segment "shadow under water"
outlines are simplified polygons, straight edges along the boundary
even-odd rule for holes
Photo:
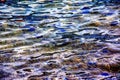
[[[40,0],[34,1],[20,1],[15,4],[1,3],[0,8],[0,80],[119,80],[120,78],[120,6],[115,4],[109,5],[95,5],[89,0]]]

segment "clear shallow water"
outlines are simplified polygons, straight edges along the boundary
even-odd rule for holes
[[[4,4],[0,6],[0,73],[0,78],[4,80],[57,80],[101,80],[112,80],[110,79],[116,80],[120,79],[120,23],[119,16],[120,12],[119,5],[106,6],[104,5],[99,6],[95,6],[88,0],[78,0],[74,1],[70,0],[62,0],[46,1],[39,0],[41,1],[36,1],[32,2],[32,1],[19,2],[15,5],[9,6]]]

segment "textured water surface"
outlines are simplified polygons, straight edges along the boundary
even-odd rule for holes
[[[0,80],[119,80],[120,78],[120,6],[112,4],[113,5],[96,5],[90,0],[40,0],[36,1],[22,1],[15,4],[10,5],[2,4],[0,6]]]

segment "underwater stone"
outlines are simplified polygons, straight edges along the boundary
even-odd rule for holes
[[[11,68],[15,70],[15,74],[10,76],[12,76],[21,80],[28,77],[28,80],[53,80],[48,77],[55,79],[72,80],[95,80],[102,77],[103,78],[109,77],[109,74],[113,76],[113,74],[108,71],[115,71],[119,70],[120,57],[113,57],[109,59],[101,59],[101,61],[93,60],[93,55],[97,59],[103,57],[106,55],[107,57],[112,54],[116,54],[120,52],[120,48],[115,45],[115,48],[111,47],[101,46],[96,46],[99,42],[104,44],[111,43],[115,38],[116,43],[113,44],[119,44],[116,38],[120,37],[119,35],[120,30],[116,30],[109,34],[108,28],[115,28],[119,26],[119,8],[116,7],[116,5],[110,6],[102,6],[96,5],[96,7],[91,4],[86,3],[86,1],[90,1],[92,0],[62,0],[48,0],[39,0],[39,2],[31,0],[29,1],[21,1],[17,3],[9,6],[11,11],[9,11],[7,5],[4,9],[0,4],[0,11],[5,14],[5,16],[1,15],[0,17],[5,17],[1,20],[1,28],[0,43],[2,43],[1,48],[6,50],[9,49],[14,51],[12,55],[8,55],[4,52],[0,51],[0,60],[1,64],[6,64],[2,68],[5,70]],[[111,0],[95,0],[100,1],[106,2]],[[109,72],[103,72],[103,68]],[[3,48],[5,43],[8,47]],[[22,61],[25,63],[20,64],[17,62],[21,62]],[[113,22],[111,21],[118,21],[117,24]],[[61,69],[65,74],[60,73]],[[91,56],[92,60],[89,60],[89,56]],[[95,71],[95,73],[91,74],[91,71]],[[13,15],[9,18],[8,14]],[[62,8],[68,5],[66,9]],[[5,20],[5,25],[2,20],[6,19]],[[10,33],[3,34],[8,31]],[[13,45],[9,47],[9,43]],[[47,29],[52,28],[52,31]],[[77,52],[70,52],[75,50]],[[62,74],[62,75],[58,76],[57,74]],[[115,25],[115,27],[109,25]],[[111,39],[111,42],[107,41]],[[119,80],[119,74],[117,79]],[[68,3],[63,2],[68,1]],[[110,62],[112,60],[113,64]],[[9,72],[12,74],[13,72]],[[4,78],[7,80],[9,79]],[[13,1],[15,0],[10,0]],[[12,62],[11,60],[12,57]]]

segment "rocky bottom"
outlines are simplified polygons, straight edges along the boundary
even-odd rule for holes
[[[6,4],[0,4],[0,80],[120,80],[120,14],[120,10],[119,5],[112,4],[107,6],[103,4],[99,5],[95,5],[89,0],[38,0],[36,1],[22,1],[15,4],[8,5]]]

